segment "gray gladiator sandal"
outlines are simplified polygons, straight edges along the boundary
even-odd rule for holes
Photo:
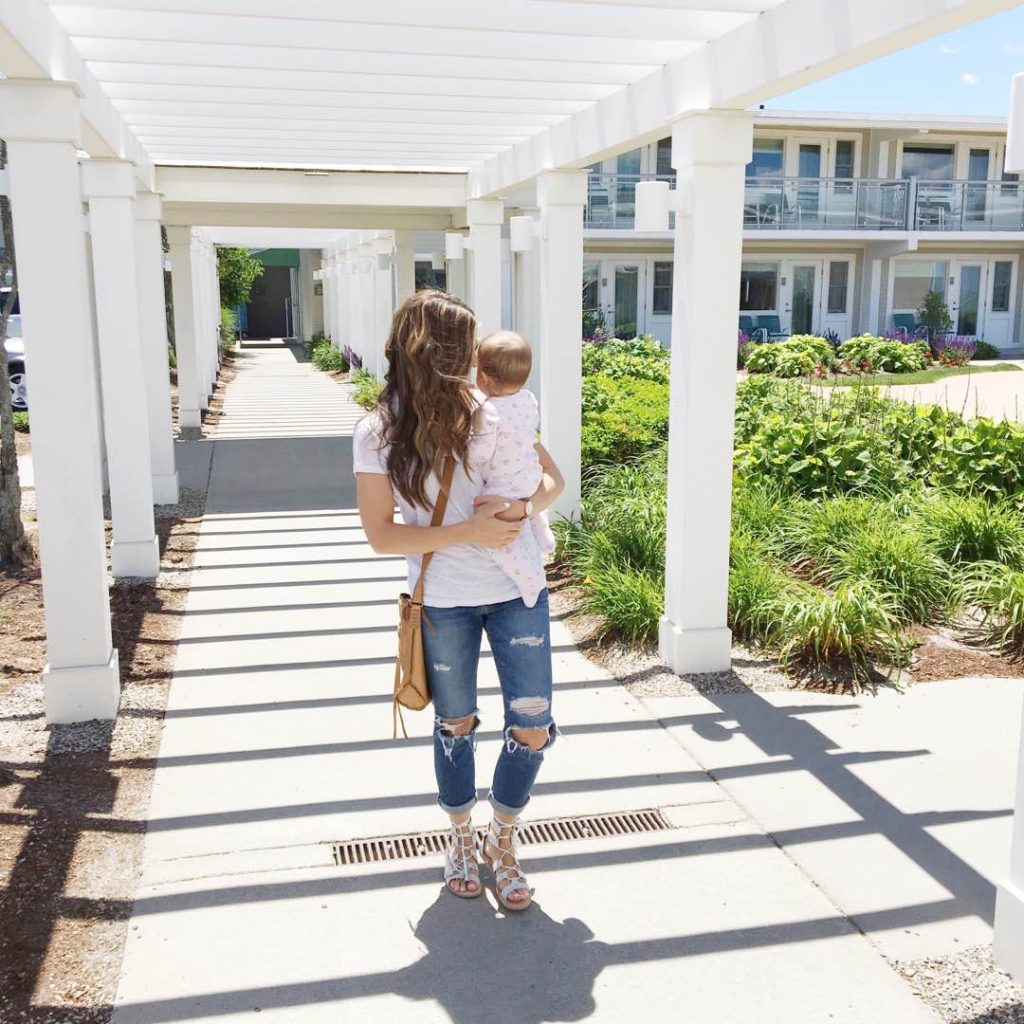
[[[479,866],[476,856],[472,823],[468,820],[462,823],[452,823],[446,841],[444,869],[444,879],[446,886],[453,895],[465,899],[479,897],[483,891],[480,881]],[[451,883],[457,880],[475,883],[475,890],[466,889],[459,891],[453,888]]]
[[[481,842],[481,854],[490,865],[494,879],[496,897],[505,909],[512,912],[524,910],[530,905],[534,891],[528,884],[519,862],[517,854],[518,837],[521,826],[519,822],[505,823],[493,817]],[[510,902],[508,898],[515,891],[527,892],[527,898]],[[510,839],[510,848],[502,849],[499,840]]]

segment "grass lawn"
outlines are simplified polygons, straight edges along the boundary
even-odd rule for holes
[[[999,363],[994,365],[978,366],[941,367],[914,372],[897,374],[892,373],[846,376],[816,380],[815,383],[824,386],[851,386],[855,385],[874,386],[911,385],[930,383],[950,376],[996,372],[1019,371],[1022,367],[1009,363]]]

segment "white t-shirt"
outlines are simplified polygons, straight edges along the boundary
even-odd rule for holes
[[[488,550],[478,545],[458,544],[434,552],[424,580],[424,605],[432,607],[482,606],[511,600],[520,596],[518,587],[500,568]],[[461,463],[456,464],[450,493],[442,525],[450,525],[464,521],[474,514],[473,501],[483,490],[483,468],[490,460],[495,447],[497,414],[487,401],[482,401],[467,455],[471,476],[467,474]],[[356,425],[353,437],[353,461],[355,473],[386,474],[387,446],[381,446],[379,415],[372,411]],[[425,508],[409,505],[396,491],[395,496],[404,524],[429,527],[440,482],[433,473],[427,480],[426,489],[432,507]],[[409,593],[419,578],[421,556],[407,556]]]

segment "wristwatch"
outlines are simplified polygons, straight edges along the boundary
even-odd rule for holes
[[[531,517],[533,513],[533,503],[531,499],[521,499],[524,503],[524,516],[522,517],[524,520]]]

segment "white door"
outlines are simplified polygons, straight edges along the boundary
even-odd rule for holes
[[[1016,289],[1017,261],[1013,258],[997,258],[989,262],[987,300],[984,319],[983,339],[1000,348],[1011,346],[1012,341],[1012,329],[1014,314],[1014,297]]]
[[[805,221],[817,222],[824,213],[825,196],[821,179],[828,176],[829,157],[827,140],[816,137],[793,137],[788,141],[786,161],[786,176],[799,179],[791,188],[785,198],[787,221],[797,228]]]
[[[950,291],[949,309],[953,323],[954,333],[971,337],[983,337],[985,328],[984,324],[988,291],[988,259],[954,261],[952,268],[953,282]]]
[[[646,277],[647,261],[642,259],[617,261],[601,261],[601,298],[608,328],[614,330],[616,336],[631,338],[647,330]]]
[[[780,318],[783,331],[792,334],[809,334],[819,330],[823,260],[792,260],[782,263],[781,304]]]

